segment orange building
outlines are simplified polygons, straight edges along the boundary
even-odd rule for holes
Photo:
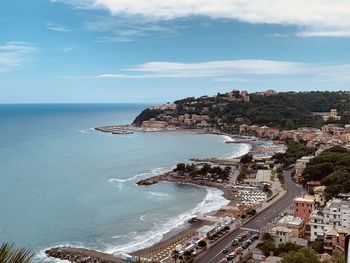
[[[306,195],[302,197],[298,197],[294,199],[293,203],[294,217],[300,217],[304,218],[304,219],[307,224],[310,220],[310,217],[315,207],[315,198],[312,196]]]

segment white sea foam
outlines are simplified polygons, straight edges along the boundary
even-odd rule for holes
[[[161,201],[168,200],[172,198],[172,195],[168,194],[169,193],[157,192],[147,192],[147,198],[157,201]]]
[[[83,247],[85,246],[81,243],[59,243],[61,244],[54,245],[51,247],[45,248],[36,253],[33,259],[33,263],[70,263],[70,261],[57,259],[56,258],[48,257],[45,253],[46,250],[51,248],[54,247],[76,247],[89,249],[87,247]]]
[[[142,214],[139,218],[140,220],[145,222],[147,220],[145,218],[148,216],[144,214],[143,216]]]
[[[118,138],[122,137],[123,138],[133,138],[138,135],[136,133],[130,134],[113,134],[108,132],[104,132],[98,131],[94,128],[86,128],[88,129],[78,130],[79,133],[86,134],[91,134],[105,136],[109,136]]]
[[[112,183],[115,182],[123,183],[131,181],[132,182],[140,178],[146,178],[162,174],[171,170],[171,168],[167,168],[161,167],[160,168],[156,168],[152,169],[148,172],[137,174],[129,178],[112,178],[107,181]]]
[[[233,158],[237,158],[240,157],[249,153],[252,147],[250,144],[249,144],[243,143],[245,144],[239,144],[240,147],[238,151],[234,152],[234,154],[229,157]]]
[[[207,190],[207,194],[205,198],[202,202],[198,203],[196,207],[166,222],[162,223],[155,224],[154,228],[146,233],[142,234],[135,235],[133,239],[128,243],[124,245],[116,246],[108,248],[105,252],[115,254],[130,252],[145,248],[150,246],[158,242],[162,239],[165,234],[176,228],[181,226],[195,215],[208,213],[213,211],[217,211],[221,207],[228,204],[229,200],[225,199],[221,190],[215,188],[203,187]],[[142,215],[140,218],[144,219],[146,215]]]
[[[224,142],[229,141],[227,142],[231,142],[235,141],[231,136],[225,135],[221,135],[221,136],[224,140]]]

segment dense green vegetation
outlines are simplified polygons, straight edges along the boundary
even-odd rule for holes
[[[280,153],[278,153],[274,155],[274,159],[280,163],[284,164],[286,166],[293,164],[297,161],[296,160],[304,156],[310,155],[314,153],[316,149],[311,147],[308,147],[302,143],[294,141],[293,139],[290,139],[286,141],[287,146],[287,150],[284,154]]]
[[[206,177],[207,175],[211,175],[211,177],[217,179],[228,180],[231,171],[231,167],[227,166],[223,169],[219,166],[212,166],[208,164],[204,164],[202,167],[198,167],[193,164],[189,164],[179,163],[173,171],[178,173],[182,175],[188,175],[192,177],[201,176]]]
[[[282,244],[277,247],[276,248],[275,243],[273,237],[270,233],[266,232],[262,234],[262,242],[257,245],[257,249],[258,248],[263,252],[265,256],[269,256],[272,251],[276,257],[277,256],[283,253],[285,253],[289,251],[296,251],[302,248],[301,246],[291,243]]]
[[[318,255],[317,251],[313,248],[305,248],[299,245],[292,243],[288,243],[282,244],[276,247],[272,236],[268,233],[264,233],[262,238],[262,242],[256,246],[263,252],[265,256],[269,256],[272,251],[274,256],[278,256],[283,258],[281,263],[319,263],[321,262]],[[345,254],[339,253],[329,261],[322,261],[328,263],[338,263],[345,262],[344,255]]]
[[[327,112],[332,108],[336,108],[343,116],[342,121],[347,122],[350,118],[346,113],[350,110],[350,98],[347,92],[317,92],[292,92],[280,93],[275,96],[264,97],[251,94],[249,103],[243,102],[232,102],[225,100],[224,96],[220,94],[213,97],[188,98],[176,101],[177,107],[176,111],[172,111],[152,110],[146,109],[135,119],[134,124],[140,125],[143,120],[147,120],[155,117],[160,114],[165,113],[174,117],[188,113],[193,114],[201,114],[204,107],[211,109],[206,114],[210,116],[212,125],[217,127],[215,119],[220,116],[223,123],[230,125],[243,123],[250,124],[265,125],[285,129],[293,129],[296,127],[306,127],[311,126],[316,127],[320,127],[323,121],[320,117],[313,116],[312,112]],[[189,110],[186,106],[192,102],[197,103]],[[237,92],[237,97],[241,96]]]
[[[305,183],[311,181],[320,181],[322,185],[327,186],[326,191],[326,196],[328,199],[341,193],[346,193],[350,192],[350,151],[344,148],[340,147],[333,147],[323,152],[318,156],[312,159],[307,165],[303,173]]]
[[[314,250],[310,248],[303,248],[296,251],[291,251],[283,255],[281,263],[322,263],[317,254]],[[328,260],[322,261],[324,263],[343,263],[345,262],[345,258],[343,253],[339,253],[330,260]]]

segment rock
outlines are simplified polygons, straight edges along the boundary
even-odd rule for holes
[[[135,183],[140,186],[146,186],[155,184],[159,182],[160,180],[161,182],[161,177],[159,176],[155,176],[142,180],[138,181],[140,182]]]

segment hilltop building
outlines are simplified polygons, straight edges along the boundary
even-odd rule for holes
[[[341,118],[342,117],[338,115],[337,109],[331,109],[330,112],[314,112],[313,114],[317,116],[321,116],[322,117],[324,121],[328,121],[329,119],[336,120],[340,120]]]

